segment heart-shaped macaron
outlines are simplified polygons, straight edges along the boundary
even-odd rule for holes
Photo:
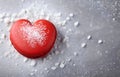
[[[25,19],[21,19],[19,20],[18,20],[15,22],[13,24],[10,31],[10,39],[12,44],[17,51],[24,56],[28,57],[29,58],[37,58],[45,56],[50,51],[54,44],[56,39],[57,33],[55,26],[50,22],[47,20],[43,20],[45,19],[38,20],[34,23],[32,24],[29,20]]]

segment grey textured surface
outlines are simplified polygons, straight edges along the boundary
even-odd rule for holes
[[[70,40],[66,43],[70,45],[70,47],[66,47],[66,45],[57,40],[57,44],[61,47],[56,50],[63,51],[65,51],[61,54],[55,55],[51,55],[51,59],[45,60],[40,59],[36,59],[37,63],[36,67],[31,67],[29,61],[26,63],[23,62],[23,56],[18,57],[20,58],[15,59],[14,56],[10,57],[4,57],[3,55],[5,52],[12,51],[13,48],[8,46],[7,41],[8,43],[8,39],[3,40],[3,42],[0,46],[0,77],[119,77],[120,75],[120,22],[120,14],[119,16],[120,10],[120,1],[118,0],[47,0],[43,1],[41,0],[37,0],[36,6],[40,6],[37,8],[42,8],[43,5],[47,3],[48,7],[46,10],[53,12],[61,12],[63,16],[63,19],[70,13],[76,14],[75,15],[71,21],[67,22],[66,26],[66,30],[61,27],[57,27],[57,24],[56,26],[59,34],[59,38],[64,38],[66,34],[70,39]],[[36,2],[36,1],[29,0],[25,0],[25,2],[21,2],[20,0],[0,0],[0,13],[4,12],[13,13],[18,13],[21,9],[29,7],[32,3]],[[66,67],[62,68],[58,67],[55,71],[50,69],[56,62],[61,62],[65,60],[65,66]],[[4,24],[0,22],[0,34],[2,33],[6,33],[8,37],[9,33],[10,32],[6,32],[6,28]],[[80,25],[77,28],[73,26],[73,25],[75,21],[79,21]],[[88,45],[84,48],[81,48],[81,43],[85,43]],[[91,40],[87,40],[87,38],[88,34],[89,35],[93,36]],[[34,71],[36,68],[37,70],[34,75],[30,75],[30,73]],[[103,40],[103,44],[98,44],[98,40]],[[73,59],[69,62],[66,61],[67,57]],[[71,32],[67,33],[65,32],[71,28]],[[76,57],[73,52],[77,52],[78,54]],[[49,72],[45,71],[45,68],[48,68]],[[14,55],[18,54],[19,53],[14,53]],[[18,64],[16,67],[16,63]],[[13,54],[8,54],[11,55]]]

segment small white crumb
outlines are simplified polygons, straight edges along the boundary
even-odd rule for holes
[[[23,2],[26,0],[21,0]]]
[[[79,54],[76,52],[74,52],[74,56],[77,56]]]
[[[77,65],[73,63],[73,66],[75,66]]]
[[[35,69],[34,72],[37,72],[39,70]]]
[[[50,16],[48,16],[44,19],[49,20],[50,20]]]
[[[69,16],[72,17],[75,15],[72,13],[70,13]]]
[[[22,61],[27,62],[28,60],[28,58],[24,58],[24,60]]]
[[[59,17],[62,16],[62,13],[58,12],[60,13],[56,13],[55,16]]]
[[[54,66],[58,66],[60,63],[58,62],[54,64],[56,65]]]
[[[92,39],[92,37],[93,36],[89,35],[87,37],[88,40]]]
[[[37,64],[35,60],[31,60],[31,61],[30,65],[34,67],[35,65],[36,67],[36,63]]]
[[[1,34],[0,38],[3,39],[7,38],[5,37],[7,36],[3,33],[4,34]]]
[[[70,58],[69,57],[66,61],[70,62],[72,59]]]
[[[32,76],[35,74],[32,72],[29,74]]]
[[[65,64],[64,63],[60,63],[60,68],[64,68],[65,66]]]
[[[98,40],[98,44],[102,44],[103,42],[103,40]]]
[[[83,48],[84,48],[88,45],[86,43],[82,43],[81,46]]]
[[[67,21],[65,19],[62,23],[62,26],[66,26],[65,25]]]
[[[114,21],[117,19],[113,18],[111,19]]]
[[[44,68],[45,71],[49,70],[47,69],[49,68]]]
[[[0,40],[0,44],[2,44],[2,40]]]
[[[74,21],[74,26],[77,27],[78,27],[79,23],[77,20],[75,23]]]
[[[10,22],[10,18],[5,18],[4,21],[5,24],[9,24]]]
[[[56,70],[56,67],[54,66],[50,68],[53,70]]]
[[[4,18],[6,13],[2,13],[1,15],[0,13],[0,18],[3,19]]]
[[[9,17],[10,17],[10,13],[6,13],[6,16]]]
[[[7,57],[9,56],[10,52],[11,51],[8,51],[4,53],[4,56]]]
[[[67,17],[66,20],[69,21],[70,19],[70,17]]]
[[[61,52],[57,50],[55,52],[56,56],[57,55]]]

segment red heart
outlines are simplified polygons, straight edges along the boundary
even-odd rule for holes
[[[10,32],[10,38],[11,42],[16,50],[23,55],[29,58],[36,58],[45,56],[51,49],[53,46],[55,42],[57,33],[55,26],[50,22],[46,20],[40,20],[36,21],[32,26],[31,22],[25,19],[21,19],[17,21],[12,25]]]

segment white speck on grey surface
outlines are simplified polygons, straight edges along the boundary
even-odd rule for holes
[[[72,13],[70,13],[69,16],[72,17],[75,15]]]
[[[76,52],[73,53],[75,57],[76,56],[79,54]]]
[[[44,69],[45,71],[49,69],[45,67]]]
[[[103,40],[98,40],[98,44],[102,44],[103,42]]]
[[[30,75],[32,76],[36,73],[31,72]]]
[[[61,63],[57,62],[56,61],[55,66],[57,66]]]
[[[59,68],[64,68],[65,66],[65,65],[62,61],[59,66],[61,67]]]
[[[5,18],[4,21],[5,24],[9,24],[10,22],[10,18]]]
[[[74,21],[74,26],[77,27],[79,26],[79,22],[77,20],[75,23]]]
[[[71,18],[70,17],[66,17],[66,21],[69,21]]]
[[[66,61],[70,62],[72,59],[70,58],[69,57]]]
[[[34,60],[31,60],[30,64],[33,68],[34,67],[37,65],[37,62]]]
[[[83,48],[84,48],[88,45],[86,43],[82,43],[81,46]]]
[[[89,35],[87,37],[88,40],[92,39],[92,37],[93,36]]]
[[[76,66],[75,62],[74,64],[73,62],[73,66]]]
[[[26,62],[28,61],[28,58],[24,58],[23,61]]]
[[[111,19],[114,21],[117,19],[113,18]]]
[[[1,39],[5,39],[6,37],[6,36],[3,32],[0,37]]]
[[[56,70],[57,67],[56,66],[52,66],[51,68],[52,70]]]

